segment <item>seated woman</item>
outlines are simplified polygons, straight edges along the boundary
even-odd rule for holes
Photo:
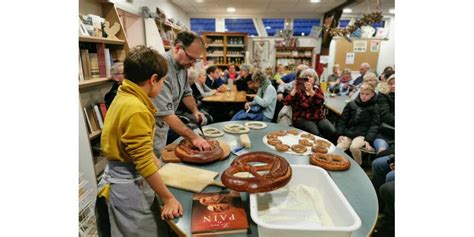
[[[281,79],[285,74],[286,76],[285,71],[285,66],[283,64],[279,64],[277,70],[277,71],[273,77],[273,80],[277,80],[275,81],[281,80]]]
[[[293,87],[289,94],[284,99],[283,103],[292,107],[292,120],[293,126],[313,134],[326,138],[332,142],[335,142],[336,136],[336,127],[325,117],[324,108],[324,95],[319,86],[319,79],[314,69],[310,68],[301,72],[298,78],[306,78],[307,80],[304,84],[304,88],[298,88],[298,81],[292,85]]]
[[[229,79],[230,79],[234,80],[238,78],[238,72],[236,72],[236,69],[234,64],[230,64],[228,70],[227,69],[224,73],[224,79],[226,83]]]
[[[330,93],[334,93],[340,95],[348,95],[350,92],[353,86],[350,83],[352,79],[351,72],[351,71],[349,68],[345,68],[342,72],[340,83],[337,84],[337,83],[332,86],[329,86],[329,89]]]
[[[251,70],[252,72],[252,66],[248,64],[244,64],[240,66],[239,76],[236,80],[235,78],[235,83],[238,91],[246,91],[248,95],[249,94],[255,94],[255,90],[253,89],[248,87],[248,82],[251,81],[252,81],[252,75]]]
[[[198,70],[190,70],[188,74],[189,83],[191,84],[191,87],[193,91],[193,95],[199,103],[200,101],[201,103],[202,97],[205,97],[213,95],[217,92],[217,90],[209,88],[206,84],[206,71],[202,69]]]
[[[258,89],[256,95],[253,96],[253,100],[245,104],[244,110],[242,110],[237,113],[232,117],[231,121],[240,120],[255,120],[260,121],[271,122],[274,115],[276,103],[276,91],[267,77],[262,71],[256,71],[252,76],[253,85],[249,84],[256,89]]]

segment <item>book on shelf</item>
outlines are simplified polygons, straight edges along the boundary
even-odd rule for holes
[[[89,133],[92,133],[93,131],[91,120],[89,117],[88,112],[86,108],[87,107],[83,107],[84,113],[84,115],[86,119],[89,131]]]
[[[98,57],[97,53],[89,53],[90,63],[91,77],[94,78],[98,78],[100,77],[99,70]]]
[[[215,192],[211,193],[197,193],[193,195],[192,202],[192,208],[191,231],[194,236],[200,236],[222,234],[245,233],[248,231],[248,223],[247,214],[245,210],[239,193],[219,192]]]
[[[105,102],[102,102],[98,104],[100,109],[103,120],[105,121],[105,117],[107,112],[107,108]]]
[[[100,109],[99,111],[99,107],[96,103],[95,105],[92,105],[95,113],[95,115],[97,119],[98,125],[99,123],[99,128],[102,129],[103,127],[103,119],[101,113]]]
[[[80,51],[83,74],[84,74],[84,79],[86,80],[91,78],[91,72],[90,59],[88,49],[81,49]]]
[[[105,62],[106,72],[106,76],[107,78],[111,78],[112,75],[110,73],[111,65],[113,65],[112,58],[110,53],[110,49],[109,48],[105,48],[104,50],[105,54]]]
[[[79,59],[79,69],[78,67],[79,79],[80,81],[85,79],[84,76],[83,71],[82,67],[83,69],[81,57],[80,53],[78,57]]]
[[[100,127],[99,127],[97,118],[95,112],[93,108],[93,106],[88,106],[84,109],[86,109],[86,113],[89,120],[87,121],[90,121],[91,129],[91,133],[98,131],[100,131]]]
[[[106,67],[106,62],[105,49],[105,45],[101,43],[97,44],[96,43],[97,57],[98,67],[99,73],[99,77],[101,77],[102,78],[107,76]]]

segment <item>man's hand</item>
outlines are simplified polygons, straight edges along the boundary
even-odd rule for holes
[[[211,148],[211,147],[208,142],[204,139],[200,137],[197,137],[191,140],[192,144],[196,147],[201,151],[206,150],[210,150]]]
[[[216,94],[217,90],[213,89],[212,88],[211,93],[212,95]]]
[[[164,205],[162,209],[161,217],[163,220],[166,219],[173,219],[176,217],[182,216],[183,214],[183,208],[179,201],[173,197],[173,198],[163,200],[164,204]]]
[[[370,144],[370,142],[369,144],[366,140],[365,143],[365,149],[370,152],[373,152],[374,150],[373,146],[372,148]]]
[[[197,123],[200,123],[202,126],[205,120],[205,115],[199,111],[197,111],[193,113],[194,116]]]

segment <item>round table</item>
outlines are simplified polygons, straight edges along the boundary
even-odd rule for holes
[[[352,164],[350,169],[345,171],[328,171],[330,176],[351,205],[360,218],[362,223],[361,227],[351,235],[354,237],[368,236],[374,228],[377,219],[378,209],[378,203],[376,193],[370,180],[366,174],[354,160],[348,156],[341,150],[337,148],[333,153],[342,155],[349,159]],[[310,165],[308,156],[301,156],[277,152],[263,143],[262,139],[267,133],[278,130],[296,129],[295,128],[273,123],[267,123],[267,127],[260,130],[252,130],[248,133],[252,146],[248,151],[265,151],[274,153],[286,158],[290,164],[299,164]],[[168,222],[176,231],[187,236],[191,236],[191,226],[192,192],[169,187],[170,190],[181,203],[184,210],[184,215],[179,218]],[[231,162],[235,159],[235,155],[231,153],[230,157],[225,160],[206,165],[196,165],[181,163],[181,164],[218,172],[221,174],[215,179],[220,180],[220,176],[225,169],[229,167]],[[258,236],[257,226],[250,217],[249,202],[248,193],[241,193],[241,197],[244,203],[248,216],[250,230],[247,235],[242,234],[237,236]],[[239,145],[239,134],[232,134],[226,133],[223,137],[215,138],[226,142],[231,148]],[[234,121],[211,124],[207,126],[223,130],[224,125],[232,123],[236,123],[243,124],[248,121]],[[214,186],[209,186],[202,191],[205,192],[217,192],[225,189]],[[200,133],[196,129],[194,133]],[[178,143],[180,139],[173,143]]]

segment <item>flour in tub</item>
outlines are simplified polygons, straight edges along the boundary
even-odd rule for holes
[[[328,227],[335,226],[331,218],[328,214],[325,207],[323,198],[320,192],[314,188],[303,184],[299,184],[289,188],[287,187],[280,189],[269,194],[267,193],[259,196],[258,201],[258,215],[260,220],[269,224],[282,225],[295,225],[307,227],[316,227],[321,226]]]

